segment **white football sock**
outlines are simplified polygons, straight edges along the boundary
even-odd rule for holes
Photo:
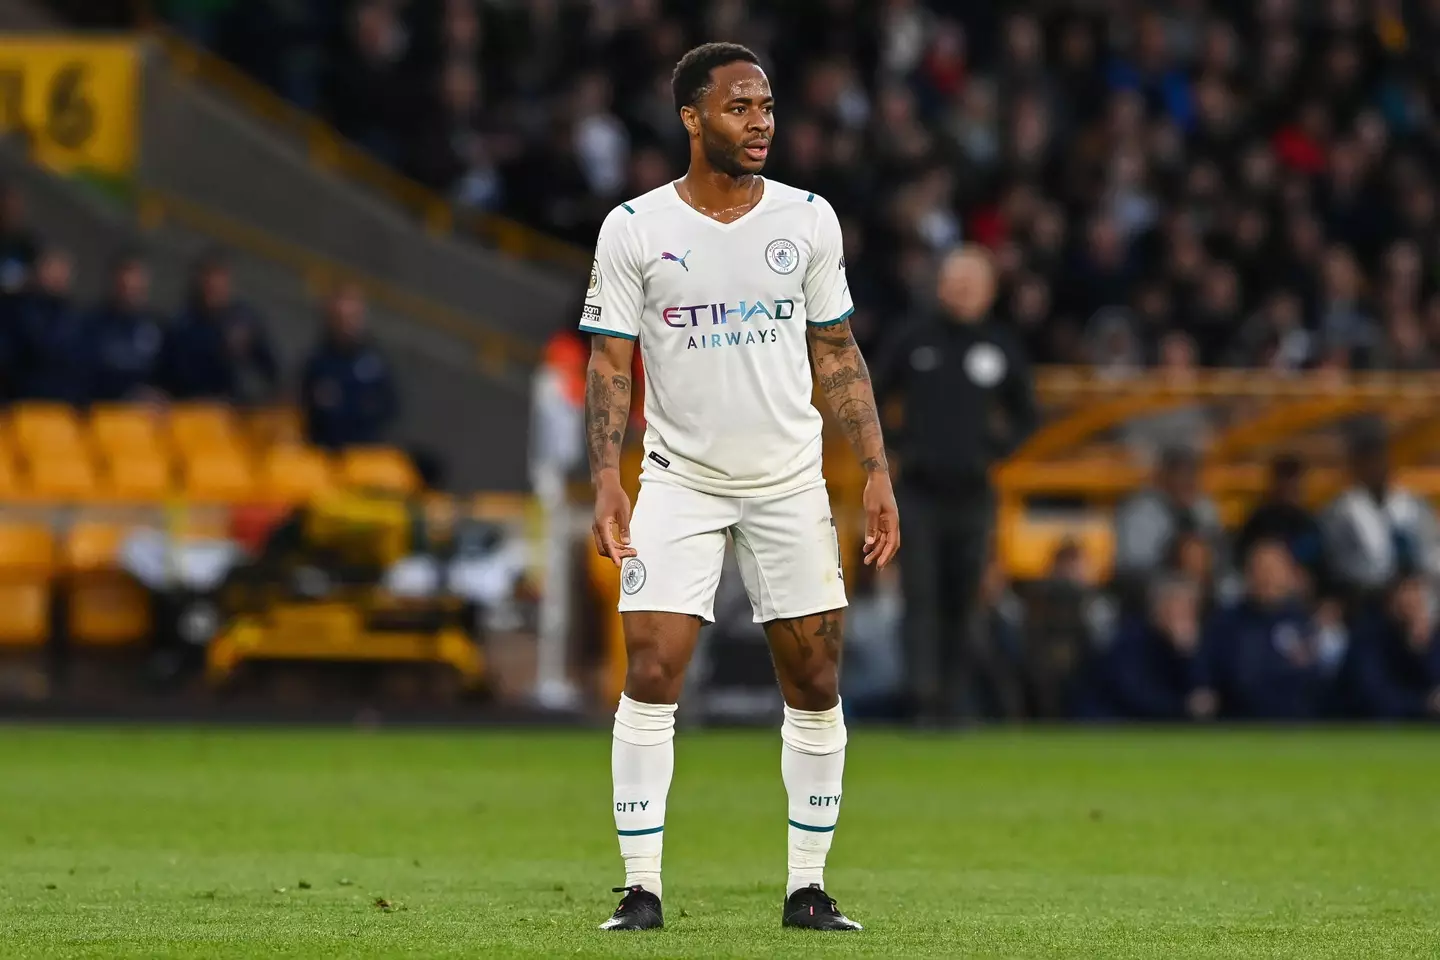
[[[847,737],[841,705],[823,711],[804,711],[785,706],[782,728],[782,776],[787,791],[789,812],[787,895],[811,884],[824,884],[823,871],[839,814]]]
[[[643,704],[622,694],[613,727],[612,764],[614,815],[621,853],[626,869],[625,887],[639,886],[661,897],[661,861],[667,796],[673,774],[674,760],[673,741],[676,704]]]

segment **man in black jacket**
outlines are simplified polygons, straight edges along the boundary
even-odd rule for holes
[[[232,274],[228,260],[219,253],[210,253],[199,262],[194,271],[191,294],[186,307],[168,329],[163,343],[158,374],[162,387],[176,400],[221,400],[242,404],[266,403],[273,397],[278,379],[278,366],[263,320],[246,305],[234,298]]]
[[[163,341],[163,329],[149,309],[150,274],[146,262],[137,254],[125,254],[116,261],[112,269],[112,285],[110,295],[89,314],[87,332],[96,356],[90,397],[97,401],[131,401],[145,399],[157,393],[155,379]]]
[[[325,332],[304,366],[301,390],[310,442],[331,449],[381,442],[384,429],[397,413],[397,399],[389,364],[377,347],[365,334],[365,304],[360,289],[346,284],[326,303]]]
[[[1037,415],[1031,370],[1015,337],[990,317],[996,285],[993,263],[981,248],[967,247],[948,254],[941,264],[937,286],[938,316],[920,320],[898,336],[875,378],[877,394],[898,396],[904,407],[904,426],[900,442],[900,494],[907,552],[901,566],[906,608],[904,633],[914,706],[922,722],[954,722],[975,714],[977,679],[993,711],[1007,716],[1019,712],[1019,688],[981,629],[978,595],[993,532],[994,501],[988,477],[991,466],[1014,451],[1036,427]]]

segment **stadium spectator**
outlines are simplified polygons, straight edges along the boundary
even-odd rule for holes
[[[409,114],[413,78],[405,69],[405,59],[411,36],[397,13],[397,5],[386,0],[364,0],[353,6],[341,34],[343,41],[330,60],[329,71],[322,84],[322,99],[329,117],[340,132],[387,162],[396,163],[401,159],[399,145]]]
[[[1213,538],[1192,523],[1184,522],[1175,531],[1162,567],[1163,571],[1188,579],[1196,585],[1199,594],[1202,617],[1206,618],[1238,597],[1242,591],[1229,574],[1217,553]],[[1133,603],[1134,597],[1133,592],[1125,598]]]
[[[1210,438],[1209,411],[1200,403],[1176,408],[1157,415],[1132,420],[1124,429],[1126,445],[1143,461],[1153,463],[1165,447],[1180,444],[1201,450]],[[1158,369],[1168,382],[1177,386],[1195,383],[1198,361],[1194,340],[1182,330],[1171,330],[1159,336]]]
[[[1114,604],[1094,585],[1095,575],[1081,546],[1074,540],[1065,540],[1056,551],[1049,574],[1023,593],[1024,636],[1021,659],[1028,714],[1042,719],[1056,719],[1067,714],[1077,676],[1099,643],[1110,640],[1114,625]]]
[[[1392,588],[1384,614],[1369,619],[1357,632],[1349,651],[1344,673],[1351,706],[1359,716],[1391,720],[1440,719],[1440,626],[1437,622],[1435,594],[1425,578],[1412,573],[1397,580]]]
[[[325,306],[325,325],[321,340],[305,363],[301,387],[308,437],[313,444],[332,449],[378,443],[399,409],[390,364],[365,332],[365,303],[360,290],[347,284],[330,297]]]
[[[1277,541],[1263,539],[1251,547],[1245,570],[1245,595],[1238,604],[1215,615],[1206,626],[1204,645],[1223,716],[1234,719],[1302,719],[1314,716],[1325,706],[1330,670],[1336,664],[1337,651],[1322,647],[1320,632],[1303,602],[1294,563],[1286,547]]]
[[[113,265],[109,296],[89,313],[86,336],[92,341],[96,359],[93,377],[92,399],[99,401],[119,401],[153,399],[156,395],[156,375],[163,339],[163,330],[149,309],[150,271],[144,260],[136,254],[126,254]]]
[[[37,259],[29,290],[14,302],[9,327],[8,351],[15,396],[20,399],[57,401],[83,407],[91,400],[95,364],[95,344],[87,333],[84,315],[73,302],[72,289],[74,266],[70,253],[53,247],[42,250]]]
[[[1351,438],[1349,456],[1354,485],[1329,506],[1321,518],[1326,561],[1337,588],[1357,597],[1378,595],[1403,569],[1415,569],[1432,578],[1440,572],[1440,536],[1432,508],[1423,500],[1395,484],[1391,476],[1387,438],[1379,428],[1363,428]]]
[[[1118,578],[1141,582],[1153,571],[1161,566],[1165,558],[1173,549],[1176,535],[1183,529],[1195,529],[1213,545],[1218,544],[1222,532],[1217,507],[1200,491],[1198,458],[1193,449],[1175,445],[1162,451],[1153,486],[1126,499],[1115,512],[1115,571]]]
[[[1258,504],[1242,526],[1236,539],[1234,555],[1236,566],[1244,568],[1251,548],[1263,539],[1282,542],[1300,566],[1310,576],[1312,583],[1319,583],[1324,558],[1321,530],[1315,517],[1303,504],[1305,464],[1300,458],[1291,454],[1284,454],[1275,458],[1271,466],[1270,484],[1263,501]]]
[[[210,254],[196,265],[188,304],[166,333],[160,364],[160,384],[176,400],[213,399],[245,404],[263,403],[273,397],[278,379],[277,363],[261,319],[250,308],[234,299],[232,271],[228,262],[222,255]]]
[[[1204,720],[1214,716],[1218,704],[1207,673],[1208,665],[1201,649],[1200,593],[1196,584],[1182,576],[1165,576],[1150,585],[1146,614],[1125,621],[1108,647],[1096,656],[1088,671],[1087,688],[1081,692],[1077,711],[1081,716],[1099,719],[1134,719],[1154,721]]]
[[[12,184],[2,184],[0,188],[0,292],[11,294],[19,292],[26,284],[40,248],[39,240],[27,224],[25,197],[19,188]]]

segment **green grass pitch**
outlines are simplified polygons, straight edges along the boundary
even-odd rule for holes
[[[618,858],[609,807],[608,733],[519,731],[388,732],[41,727],[0,727],[0,958],[262,958],[659,957],[1236,958],[1440,958],[1440,741],[1427,731],[1000,732],[950,737],[913,737],[853,730],[843,811],[826,881],[844,909],[868,927],[861,935],[826,936],[779,929],[786,819],[776,733],[681,733],[666,836],[666,930],[654,934],[604,935],[594,928],[613,908]]]

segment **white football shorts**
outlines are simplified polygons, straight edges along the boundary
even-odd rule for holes
[[[631,543],[638,555],[623,562],[619,611],[673,612],[698,616],[711,623],[727,538],[734,544],[738,565],[757,623],[801,617],[847,606],[837,535],[825,486],[775,496],[746,498],[722,497],[667,483],[643,483],[631,518]]]

